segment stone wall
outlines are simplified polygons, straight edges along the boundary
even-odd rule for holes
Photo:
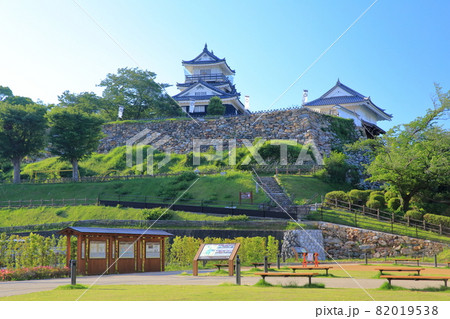
[[[170,139],[158,148],[159,150],[182,154],[193,151],[193,139],[224,139],[224,151],[228,148],[227,139],[236,139],[236,147],[243,146],[242,140],[247,139],[251,141],[258,137],[266,139],[296,139],[298,143],[303,144],[314,142],[321,154],[329,154],[332,145],[336,145],[339,141],[331,129],[329,117],[303,108],[295,109],[269,112],[265,113],[215,119],[196,119],[197,123],[193,120],[175,120],[155,121],[140,123],[109,124],[104,126],[103,130],[106,135],[101,141],[99,148],[99,153],[105,153],[116,147],[126,145],[126,141],[145,129],[149,130],[148,136],[156,132]],[[357,130],[353,131],[356,139],[361,133]]]
[[[366,250],[369,258],[391,257],[400,256],[432,256],[438,253],[444,249],[445,245],[441,243],[434,242],[427,240],[414,238],[369,230],[327,223],[320,222],[318,226],[323,232],[325,250],[334,258],[363,258]]]
[[[313,235],[316,241],[320,243],[323,235],[323,247],[327,253],[336,259],[359,258],[364,258],[364,254],[368,252],[368,258],[373,258],[403,256],[432,256],[442,251],[447,246],[441,243],[420,239],[363,229],[328,223],[319,222],[318,226],[320,234],[315,234],[310,230],[305,230]],[[294,257],[290,247],[297,246],[306,248],[308,252],[312,252],[325,253],[319,248],[312,243],[312,237],[307,235],[304,231],[298,230],[285,232],[282,253],[287,258]]]

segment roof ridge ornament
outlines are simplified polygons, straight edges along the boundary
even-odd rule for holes
[[[206,42],[205,44],[204,51],[208,51],[207,44]]]

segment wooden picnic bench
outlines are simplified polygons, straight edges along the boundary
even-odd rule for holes
[[[394,259],[394,264],[397,264],[398,261],[413,261],[417,262],[417,266],[419,266],[419,263],[420,259],[418,258],[411,258],[407,259]]]
[[[445,285],[445,287],[448,287],[447,283],[450,278],[450,277],[438,276],[397,276],[384,275],[379,277],[382,278],[389,280],[388,281],[390,285],[392,280],[412,280],[417,281],[421,280],[436,281],[444,281]]]
[[[417,275],[420,275],[420,271],[425,270],[424,268],[406,267],[378,267],[380,268],[375,268],[375,270],[379,270],[380,271],[380,275],[383,275],[383,271],[402,271],[409,272],[407,271],[413,272],[417,272]]]
[[[264,281],[266,277],[308,277],[309,281],[309,285],[311,285],[311,278],[314,276],[318,275],[318,273],[298,273],[276,272],[258,272],[254,274],[257,275],[261,276]]]
[[[250,263],[256,268],[259,266],[264,266],[264,263]],[[273,264],[271,263],[267,263],[268,267],[271,268],[269,267]]]
[[[217,264],[213,265],[216,266],[220,272],[221,267],[226,268],[230,267],[229,266],[228,264]],[[233,265],[233,268],[235,268],[235,265]]]
[[[292,269],[295,274],[295,272],[297,269],[300,270],[326,270],[326,274],[328,277],[328,273],[329,269],[334,268],[330,266],[320,266],[316,267],[310,266],[312,267],[295,266],[288,266],[288,268]]]

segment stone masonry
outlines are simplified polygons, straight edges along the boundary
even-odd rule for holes
[[[319,259],[324,255],[324,250],[335,259],[360,258],[364,258],[364,254],[367,252],[369,258],[405,256],[413,257],[432,256],[442,251],[447,246],[444,244],[430,241],[430,240],[421,239],[375,231],[340,225],[322,222],[318,222],[318,226],[319,230],[306,230],[306,232],[301,230],[289,231],[285,232],[282,249],[282,253],[287,257],[294,257],[290,247],[299,246],[304,248],[309,252],[319,252]],[[315,242],[320,243],[324,249],[317,246],[311,238],[314,233]]]
[[[148,137],[153,133],[159,133],[163,136],[168,137],[169,141],[157,148],[161,151],[183,154],[193,152],[193,139],[223,139],[224,150],[228,150],[228,140],[236,140],[236,147],[243,147],[243,138],[252,141],[256,138],[273,139],[294,139],[301,144],[315,143],[319,151],[322,155],[330,153],[332,145],[340,142],[330,128],[329,117],[303,108],[294,109],[231,117],[222,117],[218,119],[196,119],[197,123],[193,119],[179,120],[151,121],[143,123],[133,123],[111,124],[104,125],[103,130],[106,136],[101,141],[98,151],[102,153],[108,152],[114,148],[126,145],[126,141],[145,129],[149,130]],[[355,136],[360,135],[359,131],[355,130]]]

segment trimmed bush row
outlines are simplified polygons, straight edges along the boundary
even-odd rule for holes
[[[61,268],[57,267],[43,266],[28,268],[10,269],[0,269],[0,281],[14,281],[25,280],[42,279],[57,278],[68,277],[69,273],[69,268],[65,267]]]

